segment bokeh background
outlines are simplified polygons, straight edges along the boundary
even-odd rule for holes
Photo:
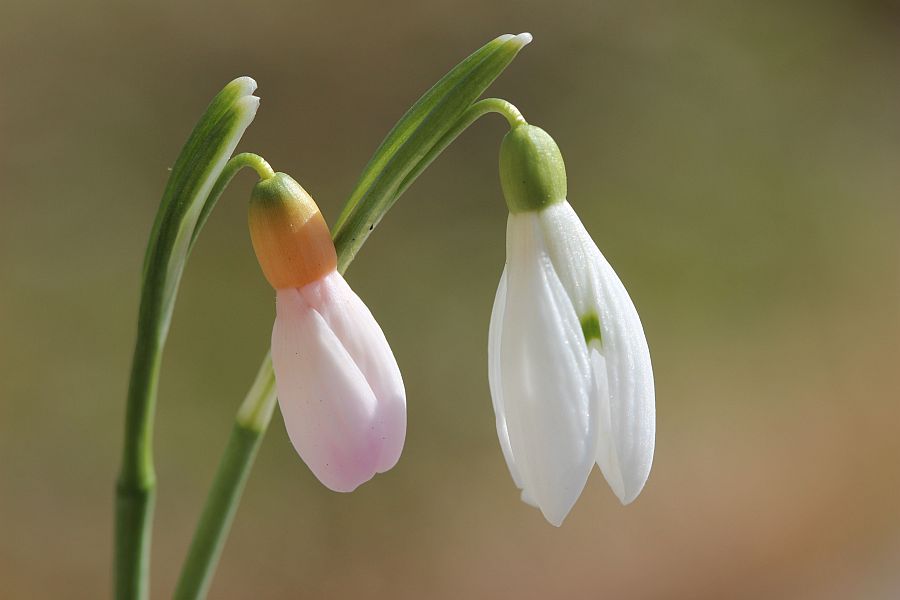
[[[371,152],[405,109],[452,65],[498,33],[529,31],[536,37],[489,92],[516,102],[528,119],[553,133],[568,160],[570,200],[625,282],[641,312],[655,363],[659,425],[656,460],[648,485],[633,506],[621,507],[597,471],[561,530],[519,501],[496,442],[486,374],[487,323],[504,256],[505,211],[495,167],[503,119],[486,117],[460,138],[406,194],[370,239],[347,276],[381,322],[403,370],[409,398],[409,437],[400,465],[347,496],[324,490],[294,454],[277,414],[261,451],[211,593],[212,598],[350,598],[886,599],[900,597],[900,86],[900,4],[894,1],[720,1],[318,2],[124,3],[1,0],[0,16],[0,598],[99,598],[109,596],[113,497],[144,247],[169,167],[209,99],[232,77],[251,74],[260,83],[261,110],[239,148],[258,152],[309,188],[332,222]],[[268,344],[274,297],[257,269],[246,230],[245,204],[253,178],[245,172],[229,188],[191,256],[165,357],[156,432],[159,490],[153,557],[153,598],[169,597],[234,413]]]

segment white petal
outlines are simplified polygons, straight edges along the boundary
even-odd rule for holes
[[[534,508],[541,509],[535,498],[525,489],[521,489],[520,494],[520,500],[524,503]],[[562,520],[558,523],[554,523],[554,525],[558,526],[561,524]]]
[[[599,292],[597,279],[594,275],[596,256],[594,251],[599,252],[577,215],[567,201],[561,201],[553,204],[538,213],[542,231],[546,237],[548,253],[562,284],[572,301],[579,317],[595,310]]]
[[[502,331],[503,316],[505,312],[507,292],[507,275],[504,267],[496,295],[490,322],[488,350],[489,358],[489,383],[495,415],[497,432],[503,456],[515,484],[521,491],[520,497],[523,502],[535,508],[539,508],[534,498],[526,491],[517,467],[510,445],[503,402],[500,360],[500,338]]]
[[[595,379],[595,390],[598,399],[600,428],[597,462],[607,481],[616,494],[621,498],[624,490],[624,485],[611,429],[610,400],[606,367],[606,361],[596,348],[590,350],[592,367]]]
[[[278,400],[289,436],[296,450],[320,481],[334,491],[351,491],[375,475],[382,443],[373,427],[377,406],[376,398],[361,372],[321,315],[310,306],[296,289],[277,290],[277,314],[272,337],[272,356]]]
[[[640,493],[649,476],[655,447],[655,390],[648,344],[636,309],[620,280],[605,259],[600,255],[601,264],[598,270],[603,297],[600,308],[600,320],[609,393],[609,428],[614,446],[619,475],[603,471],[623,505],[632,502]],[[618,476],[623,486],[617,490],[615,481]]]
[[[558,527],[581,493],[596,457],[598,432],[593,379],[586,347],[577,316],[548,257],[537,217],[532,213],[510,215],[508,225],[507,300],[501,330],[500,364],[503,404],[511,450],[526,497],[538,504],[547,520]]]
[[[608,409],[601,410],[601,417],[606,421],[601,428],[607,432],[608,444],[602,443],[598,462],[608,482],[623,504],[628,504],[637,497],[649,476],[655,444],[655,398],[652,369],[647,343],[637,311],[624,286],[596,245],[568,202],[559,202],[541,212],[541,223],[547,237],[549,254],[564,286],[572,298],[580,317],[595,313],[599,320],[602,337],[600,352],[604,358],[608,392]]]
[[[505,266],[498,287],[492,311],[489,329],[488,352],[488,370],[490,391],[495,415],[497,433],[503,455],[511,475],[517,487],[521,490],[523,486],[510,445],[506,422],[502,390],[500,349],[503,317],[505,311],[507,294],[507,274]]]
[[[305,300],[318,311],[361,371],[377,400],[376,413],[371,425],[382,442],[377,465],[378,472],[385,472],[396,464],[401,454],[405,439],[406,425],[406,402],[405,391],[399,367],[382,330],[367,307],[339,273],[332,272],[321,280],[306,286],[300,290]]]

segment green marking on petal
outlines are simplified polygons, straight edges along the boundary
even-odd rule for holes
[[[580,321],[584,337],[587,344],[596,338],[602,345],[602,336],[599,319],[596,313],[590,313],[581,317]]]

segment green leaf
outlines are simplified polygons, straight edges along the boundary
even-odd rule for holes
[[[434,158],[433,148],[512,61],[518,53],[532,38],[529,34],[507,35],[494,39],[471,55],[451,70],[415,103],[392,129],[370,160],[333,228],[333,235],[339,258],[339,268],[346,268],[372,230],[412,181],[408,177],[425,157]]]

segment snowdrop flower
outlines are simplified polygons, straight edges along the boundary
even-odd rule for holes
[[[289,437],[297,452],[320,481],[333,491],[350,492],[372,477],[393,467],[398,460],[405,440],[406,416],[405,390],[395,358],[378,323],[336,269],[336,255],[329,231],[315,202],[297,182],[281,172],[255,185],[249,209],[249,222],[253,246],[265,276],[276,291],[276,318],[272,335],[272,356],[278,401]]]
[[[643,488],[650,471],[655,441],[655,406],[653,378],[648,347],[636,309],[624,287],[568,203],[564,162],[556,144],[545,131],[524,123],[513,128],[502,141],[500,163],[502,188],[510,211],[507,228],[507,258],[494,303],[489,332],[489,379],[500,443],[510,472],[525,501],[539,508],[550,523],[559,526],[577,500],[595,463],[623,505],[632,502]]]

